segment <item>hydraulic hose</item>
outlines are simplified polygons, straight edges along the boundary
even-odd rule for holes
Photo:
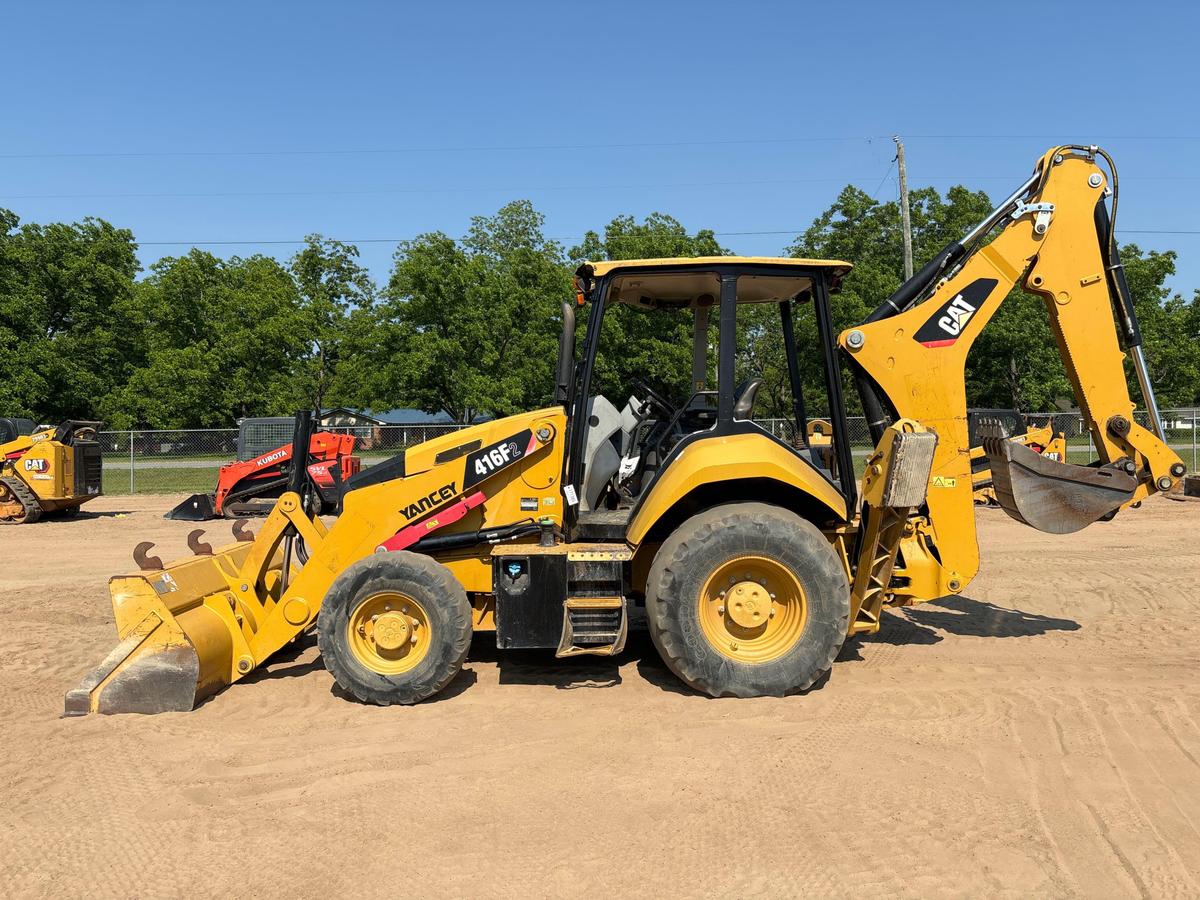
[[[413,552],[429,553],[472,546],[485,543],[492,544],[541,532],[540,526],[531,522],[523,522],[497,528],[457,534],[443,535],[432,535],[421,540],[409,548]]]
[[[940,273],[956,264],[964,256],[965,250],[963,243],[956,241],[948,245],[904,283],[866,318],[864,324],[892,317],[904,311],[929,287],[934,283]]]

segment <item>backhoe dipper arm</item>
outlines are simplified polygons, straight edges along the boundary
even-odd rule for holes
[[[1046,531],[1069,532],[1174,485],[1185,471],[1179,457],[1166,446],[1141,348],[1136,319],[1111,233],[1115,214],[1115,169],[1102,150],[1071,145],[1053,148],[1040,159],[1032,177],[969,235],[947,248],[858,327],[841,333],[838,343],[857,365],[867,409],[885,407],[890,415],[916,420],[939,434],[924,516],[917,516],[903,545],[896,601],[927,599],[961,590],[978,570],[965,385],[965,361],[970,348],[1015,284],[1044,299],[1061,357],[1100,458],[1091,469],[1042,459],[1032,463],[1008,442],[991,441],[987,446],[998,481],[1013,489],[1001,502],[1013,517]],[[1137,425],[1127,385],[1121,340],[1129,348],[1155,431]],[[1108,163],[1114,185],[1097,164],[1098,155]],[[1104,199],[1112,194],[1114,211],[1111,220]]]

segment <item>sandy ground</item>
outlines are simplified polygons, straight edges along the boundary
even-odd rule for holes
[[[890,615],[881,636],[848,644],[828,681],[802,698],[712,701],[680,688],[642,637],[617,661],[555,661],[550,653],[502,656],[478,638],[465,670],[441,699],[415,708],[374,709],[342,699],[313,649],[278,663],[186,714],[60,720],[62,694],[114,644],[105,580],[130,568],[129,551],[139,538],[156,540],[165,559],[182,554],[188,525],[158,518],[177,498],[108,498],[75,521],[2,529],[0,582],[0,881],[7,896],[499,895],[503,896],[1062,895],[1200,895],[1200,538],[1200,505],[1160,501],[1074,536],[1042,536],[993,511],[980,514],[985,570],[964,596]]]

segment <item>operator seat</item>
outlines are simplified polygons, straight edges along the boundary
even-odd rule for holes
[[[736,420],[745,420],[750,419],[758,390],[762,384],[763,378],[752,378],[742,382],[736,389],[734,395],[735,400],[732,417]]]
[[[621,456],[618,450],[621,430],[621,415],[609,400],[600,393],[590,398],[588,406],[588,428],[584,452],[585,466],[584,478],[585,482],[582,486],[581,511],[594,510],[605,489],[619,470]]]

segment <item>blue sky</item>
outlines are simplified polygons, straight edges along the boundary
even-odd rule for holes
[[[1056,142],[1100,143],[1114,154],[1121,174],[1123,240],[1180,253],[1174,287],[1188,294],[1200,284],[1200,234],[1129,234],[1142,229],[1200,232],[1200,113],[1194,57],[1200,14],[1193,4],[941,3],[303,3],[135,3],[9,4],[4,14],[6,87],[0,120],[0,202],[28,221],[74,220],[92,214],[133,229],[145,264],[207,241],[218,255],[270,253],[286,259],[296,247],[262,242],[295,240],[313,232],[361,243],[362,258],[381,281],[387,276],[395,240],[435,229],[461,236],[473,215],[490,213],[512,198],[530,198],[546,216],[546,233],[569,244],[621,213],[669,212],[691,228],[713,227],[725,245],[743,254],[776,254],[850,181],[883,199],[896,196],[891,134],[906,136],[911,185],[964,183],[1000,198],[1023,180],[1039,154]]]

